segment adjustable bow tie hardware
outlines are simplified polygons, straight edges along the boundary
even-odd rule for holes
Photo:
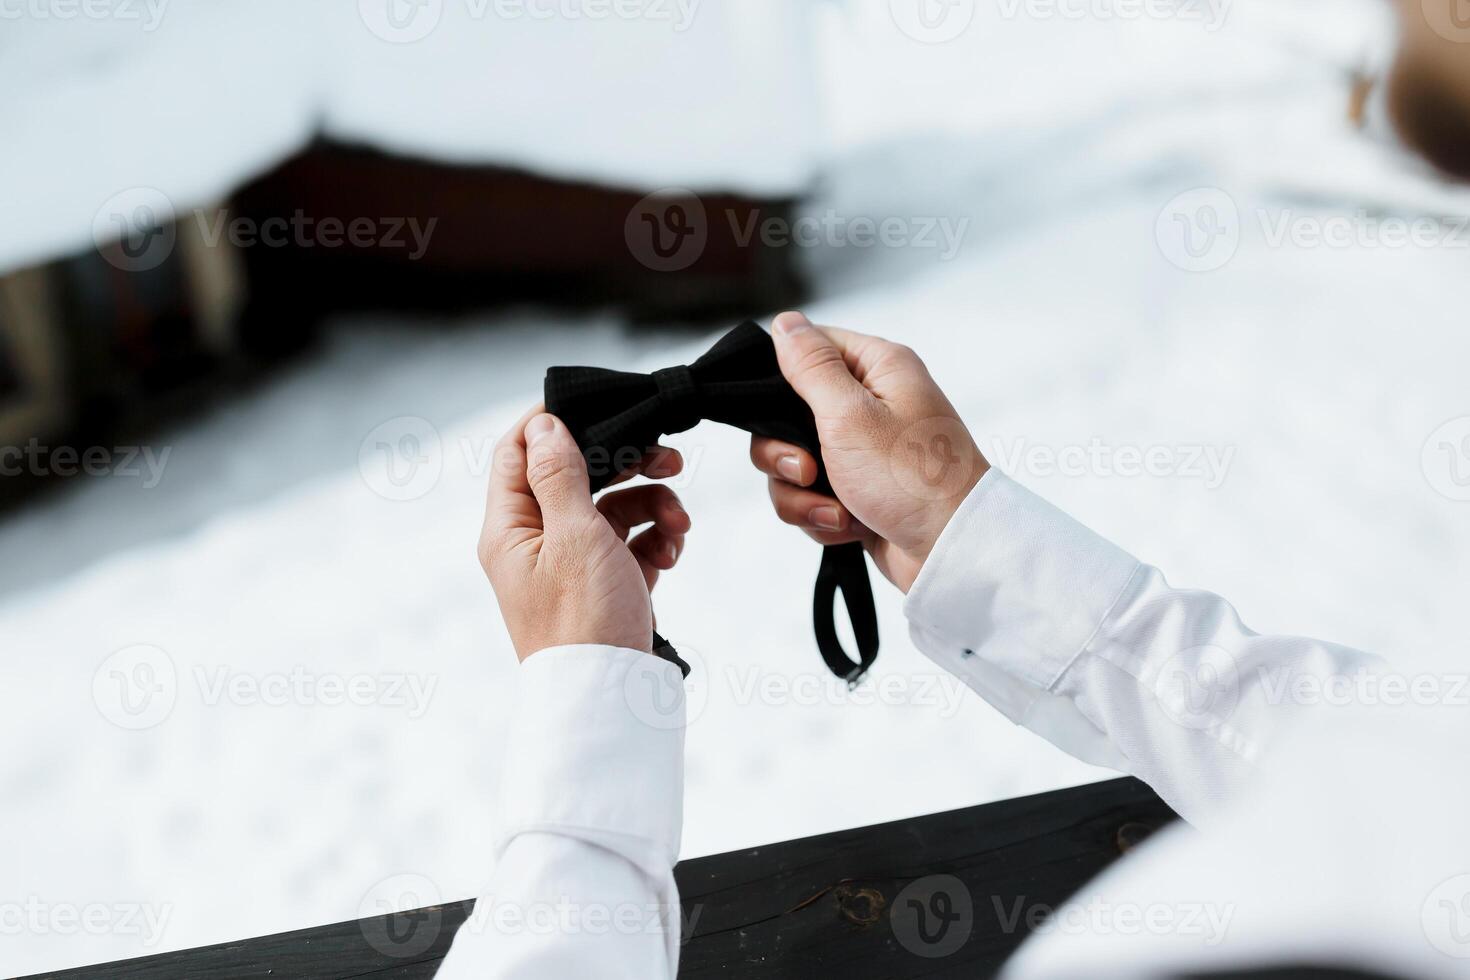
[[[665,435],[686,431],[706,419],[802,446],[818,460],[819,472],[813,490],[831,495],[812,412],[781,374],[771,337],[750,320],[731,330],[692,365],[667,368],[648,375],[587,367],[550,367],[545,380],[545,408],[568,426],[587,460],[592,493],[604,488],[620,470],[612,461],[635,459]],[[876,613],[862,545],[856,542],[824,547],[814,594],[814,626],[819,651],[831,672],[855,685],[876,659],[878,644]],[[859,653],[856,661],[843,650],[835,625],[834,600],[841,590]],[[654,633],[654,652],[678,664],[687,677],[689,667],[676,657],[670,644]]]

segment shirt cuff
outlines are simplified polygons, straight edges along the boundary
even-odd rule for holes
[[[914,632],[933,659],[946,661],[958,673],[966,673],[965,662],[975,657],[1034,688],[1050,690],[1092,638],[1140,566],[1137,560],[992,467],[966,498],[940,536],[907,597],[904,608]]]
[[[683,679],[677,666],[644,652],[608,646],[575,645],[547,648],[528,657],[520,667],[519,682],[501,782],[495,841],[497,859],[518,834],[544,832],[581,839],[623,856],[654,877],[666,874],[677,858],[681,833],[685,695]]]

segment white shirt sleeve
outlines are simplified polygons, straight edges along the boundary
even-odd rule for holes
[[[934,662],[953,672],[1015,722],[1028,727],[1078,758],[1136,775],[1192,823],[1203,824],[1248,781],[1264,749],[1324,699],[1300,697],[1304,686],[1320,692],[1380,668],[1376,658],[1344,647],[1303,637],[1259,635],[1246,628],[1228,601],[1208,592],[1172,588],[1159,571],[1138,561],[992,468],[967,498],[945,529],[904,604],[914,641]]]
[[[679,900],[673,876],[681,832],[685,691],[678,667],[643,652],[605,646],[567,646],[538,651],[522,663],[495,824],[496,867],[470,918],[463,924],[437,976],[442,980],[496,980],[500,978],[597,977],[657,980],[676,976],[680,938]]]

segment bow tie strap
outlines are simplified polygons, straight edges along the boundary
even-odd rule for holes
[[[879,637],[875,606],[863,548],[859,541],[845,544],[824,546],[814,595],[813,618],[819,650],[828,669],[854,687],[874,662],[878,653]],[[844,651],[836,631],[834,612],[835,593],[842,592],[860,658],[854,662]]]
[[[674,647],[655,630],[652,635],[652,654],[673,664],[680,669],[682,677],[687,679],[691,671],[690,665],[680,657]]]
[[[812,412],[781,374],[771,336],[749,320],[728,333],[691,365],[668,368],[647,375],[585,367],[552,367],[545,380],[545,408],[567,424],[588,462],[589,488],[595,494],[664,435],[686,431],[705,419],[726,423],[760,436],[791,442],[813,453],[820,469],[812,490],[830,494]],[[854,685],[875,660],[878,648],[878,629],[865,555],[859,543],[825,547],[814,597],[814,627],[821,656],[833,673]],[[856,660],[843,651],[836,629],[834,604],[838,590],[842,593],[858,650]],[[657,637],[656,651],[667,659],[673,648]]]

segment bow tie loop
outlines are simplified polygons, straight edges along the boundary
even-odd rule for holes
[[[691,368],[685,364],[655,371],[651,376],[657,388],[661,410],[660,415],[666,432],[681,432],[692,428],[700,422],[702,417],[698,385]]]

